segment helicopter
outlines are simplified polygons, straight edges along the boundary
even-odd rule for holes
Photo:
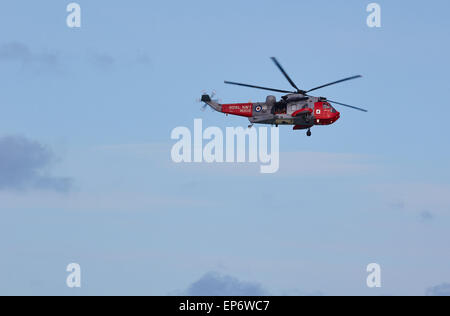
[[[324,97],[317,97],[309,95],[310,92],[315,91],[333,85],[363,77],[358,75],[331,82],[308,90],[300,90],[275,57],[271,57],[271,59],[287,80],[296,91],[270,88],[229,81],[224,81],[225,84],[234,85],[288,94],[282,96],[278,102],[274,95],[268,95],[265,102],[249,103],[220,104],[217,100],[213,100],[211,96],[205,93],[201,96],[201,101],[216,111],[227,114],[244,117],[248,118],[250,122],[249,129],[255,124],[271,124],[277,127],[280,125],[294,125],[292,130],[307,130],[306,135],[311,136],[311,128],[316,125],[321,126],[334,124],[340,117],[340,112],[333,107],[331,103],[361,111],[368,112],[366,109],[330,100]]]

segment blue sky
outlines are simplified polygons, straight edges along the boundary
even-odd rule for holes
[[[82,9],[82,29],[70,29],[65,25],[67,1],[2,1],[0,24],[0,106],[2,110],[0,132],[0,294],[195,294],[199,288],[217,293],[217,287],[260,294],[418,295],[448,290],[450,253],[450,198],[448,128],[450,109],[446,94],[449,82],[450,28],[448,1],[378,1],[382,9],[382,28],[367,28],[367,1],[175,1],[156,2],[78,1]],[[280,127],[280,172],[263,176],[254,166],[176,165],[170,161],[171,130],[178,126],[192,127],[194,118],[203,118],[204,126],[248,126],[246,119],[199,111],[201,105],[196,102],[202,91],[215,89],[223,102],[264,101],[266,92],[224,85],[222,80],[233,80],[286,89],[289,85],[268,58],[276,55],[298,85],[305,89],[357,73],[365,78],[320,90],[321,95],[369,109],[368,114],[340,107],[341,118],[334,126],[314,128],[311,139],[286,127]],[[65,268],[71,261],[82,265],[82,289],[67,289]],[[382,265],[382,289],[367,289],[365,267],[374,261]]]

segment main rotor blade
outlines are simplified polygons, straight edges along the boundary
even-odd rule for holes
[[[298,92],[301,91],[292,80],[285,71],[281,65],[275,57],[271,57],[272,60],[283,74],[289,82],[291,85],[291,86],[295,88]]]
[[[349,105],[327,99],[328,102],[336,104],[347,107],[355,109],[360,111],[367,112],[368,112],[368,110],[361,108]]]
[[[240,83],[227,81],[224,81],[225,84],[237,85],[240,86],[253,88],[260,89],[277,92],[284,93],[297,93],[295,92],[284,90],[276,89],[264,87],[252,85]]]
[[[305,92],[308,92],[306,93],[313,91],[329,86],[343,82],[359,78],[363,77],[361,75],[357,75],[347,78],[343,79],[333,82],[323,85],[316,87]]]

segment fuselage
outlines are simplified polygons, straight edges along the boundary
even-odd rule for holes
[[[211,100],[203,100],[215,110],[226,114],[247,117],[252,124],[292,125],[294,125],[294,129],[308,129],[315,125],[330,125],[337,121],[340,117],[340,113],[328,103],[325,99],[316,97],[305,96],[301,94],[291,94],[283,97],[280,101],[276,101],[275,96],[268,96],[266,102],[250,103],[220,104]]]

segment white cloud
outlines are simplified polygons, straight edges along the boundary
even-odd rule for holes
[[[311,152],[282,152],[280,155],[280,174],[289,174],[291,173],[296,175],[300,174],[308,176],[323,176],[346,175],[351,175],[366,174],[376,170],[377,166],[370,162],[371,156],[348,153]]]
[[[339,175],[344,176],[365,175],[375,171],[379,168],[376,164],[371,162],[372,157],[365,155],[346,153],[312,152],[280,152],[280,169],[275,175],[299,177],[299,175],[306,176],[334,176]],[[98,149],[106,152],[146,159],[154,161],[157,159],[161,166],[182,171],[200,172],[209,174],[214,173],[218,173],[222,175],[239,176],[260,176],[260,163],[178,163],[173,163],[170,159],[171,144],[153,143],[146,144],[125,144],[101,146]]]
[[[26,194],[17,194],[13,192],[0,192],[0,199],[2,202],[0,208],[15,209],[37,208],[74,211],[150,211],[173,207],[195,207],[210,206],[207,201],[201,201],[187,198],[170,196],[164,196],[153,194],[146,192],[108,192],[104,193],[84,192],[73,192],[63,195],[57,194],[50,192],[29,192]]]

